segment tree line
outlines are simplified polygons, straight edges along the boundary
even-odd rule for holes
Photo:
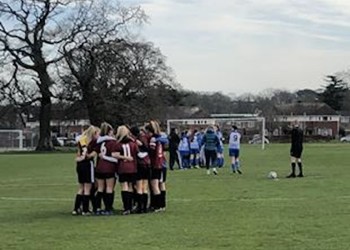
[[[141,39],[134,30],[141,29],[148,17],[139,6],[124,5],[116,0],[2,0],[0,4],[0,105],[12,105],[20,115],[29,107],[34,105],[40,108],[39,120],[40,124],[40,132],[37,150],[52,150],[50,123],[53,103],[60,103],[64,105],[77,104],[87,111],[91,124],[98,125],[103,121],[118,124],[128,123],[135,124],[151,118],[161,119],[167,116],[168,107],[197,107],[205,113],[250,113],[263,112],[267,114],[272,105],[289,102],[314,102],[321,101],[326,103],[336,110],[350,109],[350,92],[347,83],[340,75],[326,76],[326,85],[319,91],[305,89],[294,93],[280,90],[270,90],[256,96],[248,94],[232,98],[222,93],[202,93],[185,90],[177,82],[174,74],[166,63],[166,58],[152,42]]]

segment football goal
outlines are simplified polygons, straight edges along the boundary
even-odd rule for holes
[[[24,142],[23,130],[0,130],[0,150],[4,151],[9,150],[23,150],[24,146],[23,142]]]
[[[206,129],[207,126],[212,125],[218,125],[226,141],[228,137],[233,125],[237,126],[243,138],[249,139],[249,143],[260,143],[263,150],[265,148],[265,144],[267,139],[265,138],[266,134],[265,129],[265,117],[260,117],[252,116],[250,117],[228,117],[230,118],[215,117],[196,119],[173,119],[167,120],[167,131],[169,135],[171,128],[176,128],[180,132],[186,131],[190,129],[192,130],[195,129],[199,130]]]

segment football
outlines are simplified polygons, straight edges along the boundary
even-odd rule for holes
[[[277,179],[277,177],[278,177],[276,172],[274,171],[270,171],[268,175],[268,178],[271,179]]]

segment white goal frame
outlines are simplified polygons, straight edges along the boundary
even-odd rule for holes
[[[265,150],[265,132],[266,128],[265,121],[265,117],[257,117],[253,116],[251,117],[242,117],[222,118],[216,118],[210,117],[212,118],[208,118],[194,119],[196,118],[188,119],[171,119],[167,120],[167,130],[168,134],[170,133],[171,125],[171,123],[179,123],[182,125],[192,125],[205,126],[214,125],[221,121],[226,122],[224,121],[241,122],[254,121],[261,122],[261,148]]]
[[[1,134],[5,133],[12,134],[10,133],[16,134],[18,134],[13,137],[12,136],[6,141],[2,140],[2,142],[5,142],[5,146],[1,146],[3,145],[1,143],[0,150],[23,150],[23,143],[24,139],[23,132],[22,130],[1,129],[0,130],[0,138],[2,138]],[[18,143],[16,142],[18,139]]]

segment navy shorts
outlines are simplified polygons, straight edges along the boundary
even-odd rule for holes
[[[103,180],[107,179],[114,178],[116,177],[115,173],[102,173],[96,172],[96,174],[95,174],[97,179],[101,179]]]
[[[301,158],[302,152],[303,150],[299,148],[300,149],[291,149],[290,154],[291,156],[297,158]]]
[[[198,154],[200,153],[199,147],[198,149],[191,149],[190,152],[191,155]]]
[[[239,149],[231,149],[230,147],[229,152],[229,156],[232,157],[238,158],[239,156]]]
[[[76,170],[78,178],[78,183],[82,184],[85,183],[94,183],[94,168],[93,161],[84,161],[82,162],[78,162],[77,165]]]
[[[118,175],[118,179],[119,183],[127,182],[130,183],[134,183],[136,180],[136,173],[128,173],[124,174],[120,174]]]
[[[150,168],[147,166],[138,166],[137,171],[136,180],[149,180],[150,176]]]
[[[151,180],[158,179],[156,180],[161,180],[162,174],[162,169],[151,169]]]

